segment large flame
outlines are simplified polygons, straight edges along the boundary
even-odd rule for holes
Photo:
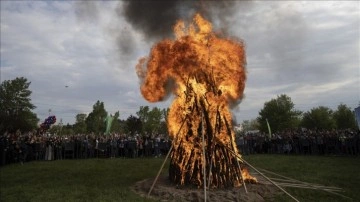
[[[241,161],[241,157],[236,147],[229,106],[230,103],[235,102],[242,97],[246,78],[245,69],[246,61],[243,41],[218,38],[212,30],[212,24],[196,13],[191,24],[186,27],[184,21],[178,21],[174,28],[176,39],[172,41],[168,39],[161,41],[152,48],[149,57],[140,59],[136,67],[138,76],[142,79],[141,92],[145,99],[151,102],[162,101],[171,91],[176,95],[168,115],[168,126],[169,134],[172,139],[175,150],[172,155],[172,161],[177,163],[181,178],[177,180],[180,184],[192,183],[198,185],[203,184],[200,180],[202,161],[203,143],[206,149],[208,164],[212,163],[225,173],[231,165],[216,165],[217,157],[222,158],[218,146],[229,148],[237,155],[235,159]],[[205,133],[207,141],[202,142],[201,137],[202,133]],[[213,187],[221,187],[221,182],[214,182]],[[230,160],[226,160],[225,164],[234,162]],[[208,175],[211,175],[211,168],[208,168]],[[236,173],[237,176],[248,176],[243,174]],[[190,173],[184,171],[190,169]],[[247,179],[251,179],[250,175]]]

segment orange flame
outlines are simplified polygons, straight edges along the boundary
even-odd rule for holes
[[[240,40],[234,40],[218,38],[212,30],[212,25],[198,14],[193,17],[193,22],[186,28],[184,21],[178,21],[174,27],[176,39],[172,40],[167,39],[159,42],[152,48],[149,57],[140,59],[136,69],[138,76],[142,79],[141,92],[145,99],[151,102],[161,101],[171,92],[175,93],[175,98],[171,106],[168,116],[168,126],[169,134],[172,139],[175,147],[181,146],[185,148],[184,154],[180,156],[173,155],[173,158],[178,161],[182,169],[198,167],[197,160],[190,160],[195,155],[200,158],[202,153],[201,146],[198,135],[191,135],[194,131],[198,131],[199,127],[202,123],[203,116],[196,108],[201,106],[207,110],[209,122],[214,130],[214,141],[217,141],[226,146],[233,149],[235,153],[240,155],[235,144],[235,136],[233,131],[228,128],[232,128],[231,121],[231,113],[229,107],[230,103],[242,98],[245,85],[246,76],[245,71],[246,60],[244,47],[244,43]],[[186,177],[185,173],[180,180],[183,185]],[[210,150],[211,146],[208,141],[205,146]],[[189,119],[181,130],[182,124],[186,119]],[[222,127],[218,125],[227,125],[227,127]],[[196,179],[199,180],[201,176],[197,176]],[[209,157],[211,162],[214,157]],[[204,103],[199,101],[204,99]],[[220,117],[218,112],[222,112]],[[214,151],[215,155],[219,151]],[[200,171],[196,175],[201,175]],[[195,184],[201,184],[200,181]]]

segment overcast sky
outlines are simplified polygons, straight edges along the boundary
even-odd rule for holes
[[[129,5],[128,1],[93,1],[89,2],[73,1],[1,1],[1,81],[24,77],[31,81],[32,103],[37,107],[34,111],[42,121],[49,115],[49,110],[65,123],[73,124],[77,113],[89,113],[97,100],[103,101],[108,112],[113,114],[120,110],[120,118],[125,119],[145,105],[164,108],[170,105],[171,99],[161,103],[151,104],[144,100],[139,91],[139,80],[136,75],[135,66],[139,58],[148,55],[151,47],[158,40],[170,34],[165,23],[172,23],[174,16],[167,16],[163,13],[177,14],[185,18],[198,8],[190,4],[176,5],[173,11],[171,5],[141,8],[140,5]],[[360,64],[359,60],[360,16],[360,2],[300,1],[231,1],[230,5],[205,8],[208,12],[207,17],[212,20],[219,33],[243,39],[246,45],[247,59],[247,80],[245,90],[245,97],[237,108],[233,110],[238,123],[256,118],[266,102],[283,93],[291,97],[296,109],[306,111],[319,106],[325,106],[334,109],[342,103],[353,109],[360,104]]]

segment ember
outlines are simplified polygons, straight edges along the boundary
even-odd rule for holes
[[[162,101],[171,91],[176,95],[168,115],[168,124],[169,134],[172,139],[171,161],[169,171],[169,177],[171,181],[179,185],[193,185],[200,187],[205,185],[212,188],[220,188],[234,186],[240,186],[244,181],[257,182],[243,167],[243,162],[236,146],[232,123],[232,119],[229,105],[242,98],[246,78],[245,71],[246,60],[243,41],[218,38],[212,30],[212,25],[198,14],[193,17],[193,22],[187,27],[183,21],[178,21],[174,28],[176,39],[172,41],[168,39],[161,41],[152,48],[149,57],[140,59],[136,68],[138,76],[142,79],[141,92],[145,99],[151,102]]]

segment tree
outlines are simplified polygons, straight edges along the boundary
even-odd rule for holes
[[[150,109],[149,106],[140,106],[140,108],[138,112],[136,112],[136,114],[141,122],[142,123],[141,126],[142,126],[140,131],[138,132],[143,133],[145,126],[146,123],[149,117],[149,113]]]
[[[142,123],[140,119],[141,118],[138,118],[132,115],[131,115],[127,118],[126,123],[126,129],[128,133],[130,133],[131,136],[133,136],[137,133],[140,133],[142,127]]]
[[[61,126],[59,125],[54,125],[50,127],[51,128],[46,131],[49,132],[51,134],[59,134],[59,132],[61,128]]]
[[[334,111],[333,117],[335,122],[338,129],[356,129],[357,127],[355,118],[354,114],[351,110],[350,108],[343,104],[340,104],[335,112]]]
[[[168,114],[170,110],[169,108],[165,108],[167,109],[162,109],[161,112],[163,116],[164,121],[168,122],[166,121],[168,120],[167,117],[168,119]]]
[[[258,121],[255,119],[251,119],[253,120],[244,120],[242,124],[241,123],[243,131],[248,132],[246,131],[258,130],[260,126],[259,125]]]
[[[158,132],[159,134],[168,135],[168,129],[166,121],[162,121],[161,120],[160,125],[158,129]]]
[[[120,115],[119,111],[118,111],[114,114],[113,118],[112,127],[111,125],[111,130],[112,132],[116,132],[118,133],[122,131],[123,131],[121,123],[119,119]]]
[[[119,134],[124,134],[129,132],[127,128],[127,121],[125,120],[118,119],[114,121],[117,122],[118,126],[117,125],[114,129],[115,132],[121,133]]]
[[[147,106],[141,106],[139,110],[136,114],[137,114],[142,123],[142,132],[145,132],[146,134],[151,135],[159,132],[161,125],[161,121],[163,121],[166,113],[166,111],[159,108],[155,107],[150,110],[151,109]]]
[[[61,133],[61,134],[70,135],[74,135],[74,132],[73,125],[70,125],[68,122],[66,125],[62,126]]]
[[[168,129],[167,122],[168,114],[170,109],[168,108],[164,109],[162,109],[161,112],[163,118],[162,119],[160,122],[160,125],[158,129],[158,133],[166,135],[164,134],[168,134]]]
[[[268,130],[266,119],[268,121],[271,127],[271,131],[275,133],[289,128],[293,128],[298,127],[300,122],[300,118],[301,112],[294,109],[294,104],[289,96],[283,94],[274,99],[272,99],[264,104],[264,108],[259,112],[259,116],[257,119],[259,126],[260,131],[265,132],[269,131]]]
[[[100,133],[104,133],[106,128],[105,120],[107,116],[107,113],[104,106],[104,103],[98,100],[93,106],[93,111],[90,113],[86,119],[87,131],[89,132]]]
[[[162,110],[160,110],[160,108],[155,107],[149,112],[149,116],[147,121],[145,124],[145,132],[147,132],[147,134],[152,134],[161,132],[160,131],[161,123],[164,119],[162,118],[164,118]]]
[[[327,107],[323,106],[319,106],[319,107],[314,108],[304,114],[303,116],[301,125],[306,128],[311,129],[333,129],[335,126],[335,122],[333,119],[333,113],[331,109]]]
[[[87,132],[87,128],[86,121],[87,115],[85,114],[77,114],[76,117],[76,121],[74,125],[73,129],[76,134],[85,134]]]
[[[13,80],[6,80],[0,84],[0,132],[2,133],[6,131],[13,132],[19,129],[22,131],[28,131],[37,128],[37,124],[39,120],[36,115],[36,114],[31,111],[36,108],[31,102],[31,98],[30,98],[32,91],[28,90],[31,83],[32,82],[28,82],[26,78],[22,77],[18,78],[18,77]]]

